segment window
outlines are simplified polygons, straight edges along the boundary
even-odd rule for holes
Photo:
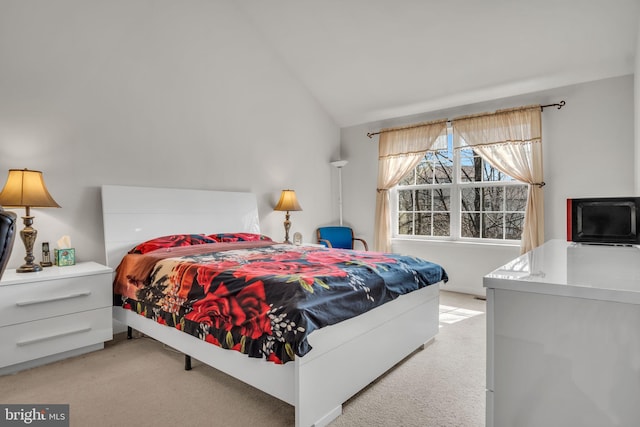
[[[395,237],[419,237],[455,240],[514,241],[520,240],[523,228],[525,211],[527,200],[527,185],[515,180],[492,166],[478,155],[461,140],[456,148],[450,128],[447,132],[447,148],[427,153],[418,166],[399,183],[392,193],[394,210]]]

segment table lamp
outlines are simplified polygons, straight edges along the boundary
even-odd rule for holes
[[[274,210],[279,211],[286,211],[285,222],[284,220],[285,235],[285,239],[284,243],[291,244],[289,240],[289,232],[291,224],[290,219],[289,221],[290,216],[289,211],[301,211],[302,209],[297,200],[296,196],[295,191],[291,190],[282,190],[280,198]]]
[[[38,264],[34,264],[33,247],[37,236],[37,232],[32,226],[34,217],[30,215],[30,208],[35,207],[60,207],[49,193],[43,179],[42,172],[25,169],[10,169],[7,180],[4,187],[0,193],[0,206],[11,208],[25,208],[25,216],[22,217],[25,227],[24,229],[20,231],[20,235],[26,249],[25,264],[15,270],[19,273],[41,271],[42,267]]]

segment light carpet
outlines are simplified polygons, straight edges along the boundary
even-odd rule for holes
[[[219,427],[270,426],[294,426],[293,407],[194,360],[192,372],[184,372],[182,355],[149,338],[127,340],[119,336],[106,345],[104,350],[69,359],[0,378],[0,403],[41,404],[70,403],[70,426],[204,426]],[[331,423],[332,427],[376,426],[437,427],[479,427],[485,424],[485,376],[486,328],[485,303],[471,296],[441,291],[441,313],[461,308],[462,317],[454,322],[443,322],[435,341],[424,349],[417,351],[343,405],[343,415]]]

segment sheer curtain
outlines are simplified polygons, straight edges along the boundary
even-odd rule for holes
[[[460,138],[478,154],[495,168],[518,180],[529,184],[521,244],[521,254],[526,252],[544,243],[544,217],[542,147],[541,132],[541,107],[537,105],[517,109],[503,110],[490,114],[463,117],[452,121],[454,138]]]
[[[374,244],[376,251],[391,252],[391,223],[389,190],[400,182],[404,176],[416,167],[428,150],[446,148],[446,127],[447,119],[402,128],[384,129],[380,131],[378,172],[376,206]]]

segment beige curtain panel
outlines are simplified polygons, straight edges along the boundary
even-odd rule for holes
[[[474,151],[498,170],[528,184],[528,196],[521,242],[521,254],[526,252],[544,243],[544,217],[542,147],[541,132],[541,107],[537,105],[516,109],[499,111],[493,114],[462,117],[452,122],[454,139],[464,145],[472,146]],[[455,145],[460,149],[460,144]]]
[[[414,169],[429,150],[440,149],[443,143],[446,149],[446,119],[437,121],[403,128],[387,129],[380,130],[378,173],[374,241],[374,246],[377,251],[391,252],[391,224],[389,190],[400,182],[405,175]]]

